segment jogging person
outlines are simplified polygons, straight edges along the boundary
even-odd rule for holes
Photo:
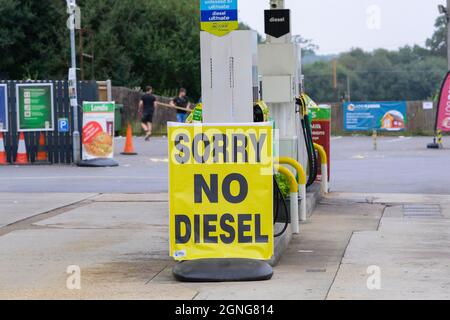
[[[173,99],[170,103],[172,106],[185,109],[189,109],[191,108],[191,104],[187,96],[187,91],[185,88],[181,88],[177,97]],[[186,111],[177,109],[177,118],[178,122],[183,123],[185,123],[188,116],[188,112]]]
[[[150,86],[146,86],[146,93],[142,97],[139,106],[139,111],[142,116],[141,124],[144,131],[146,132],[145,141],[149,141],[152,134],[152,129],[153,125],[152,125],[156,99],[153,94],[153,88]]]

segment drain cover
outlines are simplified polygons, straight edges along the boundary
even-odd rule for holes
[[[441,218],[443,217],[440,205],[426,204],[418,204],[414,205],[404,205],[403,208],[403,213],[404,217],[415,218],[413,217],[434,218]]]

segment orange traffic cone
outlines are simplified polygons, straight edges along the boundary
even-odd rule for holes
[[[15,165],[27,165],[29,164],[28,157],[27,153],[25,139],[24,134],[25,133],[21,132],[19,138],[19,143],[18,148]]]
[[[50,162],[48,160],[48,152],[47,150],[45,137],[44,133],[41,132],[40,134],[39,143],[37,151],[37,154],[35,163],[38,164],[50,164]]]
[[[0,132],[0,165],[8,165],[7,156],[5,149],[4,139],[3,134],[4,133]]]
[[[131,124],[128,124],[127,130],[126,141],[124,151],[120,154],[125,155],[137,155],[137,154],[134,149],[133,138],[133,134]]]

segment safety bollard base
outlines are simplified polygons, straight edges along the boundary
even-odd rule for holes
[[[440,149],[441,147],[439,144],[435,143],[430,143],[432,144],[428,144],[427,147],[429,149]]]
[[[201,259],[199,260],[187,261],[178,263],[173,269],[173,274],[176,279],[181,282],[234,282],[263,281],[270,280],[273,275],[273,269],[267,262],[258,260],[246,259]]]
[[[117,167],[119,166],[118,162],[117,162],[112,159],[95,159],[91,160],[85,160],[81,161],[78,163],[77,164],[78,167],[89,167],[93,168],[100,167]]]

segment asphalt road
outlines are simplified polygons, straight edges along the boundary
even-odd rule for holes
[[[450,194],[450,169],[446,166],[450,165],[450,149],[442,150],[427,150],[426,145],[432,138],[416,137],[397,138],[393,137],[379,138],[378,151],[374,151],[371,137],[333,137],[332,142],[332,191],[341,192],[443,194]],[[121,165],[117,168],[80,168],[73,166],[43,166],[18,167],[14,166],[0,167],[0,192],[25,192],[124,193],[137,193],[168,192],[167,139],[158,137],[147,143],[141,138],[136,138],[135,145],[139,156],[127,157],[118,154],[123,148],[124,139],[116,139],[116,159]]]
[[[334,137],[332,141],[332,191],[343,192],[388,193],[440,194],[450,194],[450,149],[438,150],[429,150],[425,146],[433,140],[426,137],[386,137],[378,139],[378,151],[374,151],[371,137]]]
[[[0,192],[37,192],[106,193],[148,193],[167,192],[168,186],[167,139],[158,137],[147,143],[141,138],[135,138],[135,149],[139,156],[124,156],[119,153],[123,150],[124,138],[116,139],[115,151],[116,150],[115,158],[121,166],[114,168],[81,168],[74,166],[61,165],[45,166],[26,166],[22,167],[14,166],[0,167]]]

